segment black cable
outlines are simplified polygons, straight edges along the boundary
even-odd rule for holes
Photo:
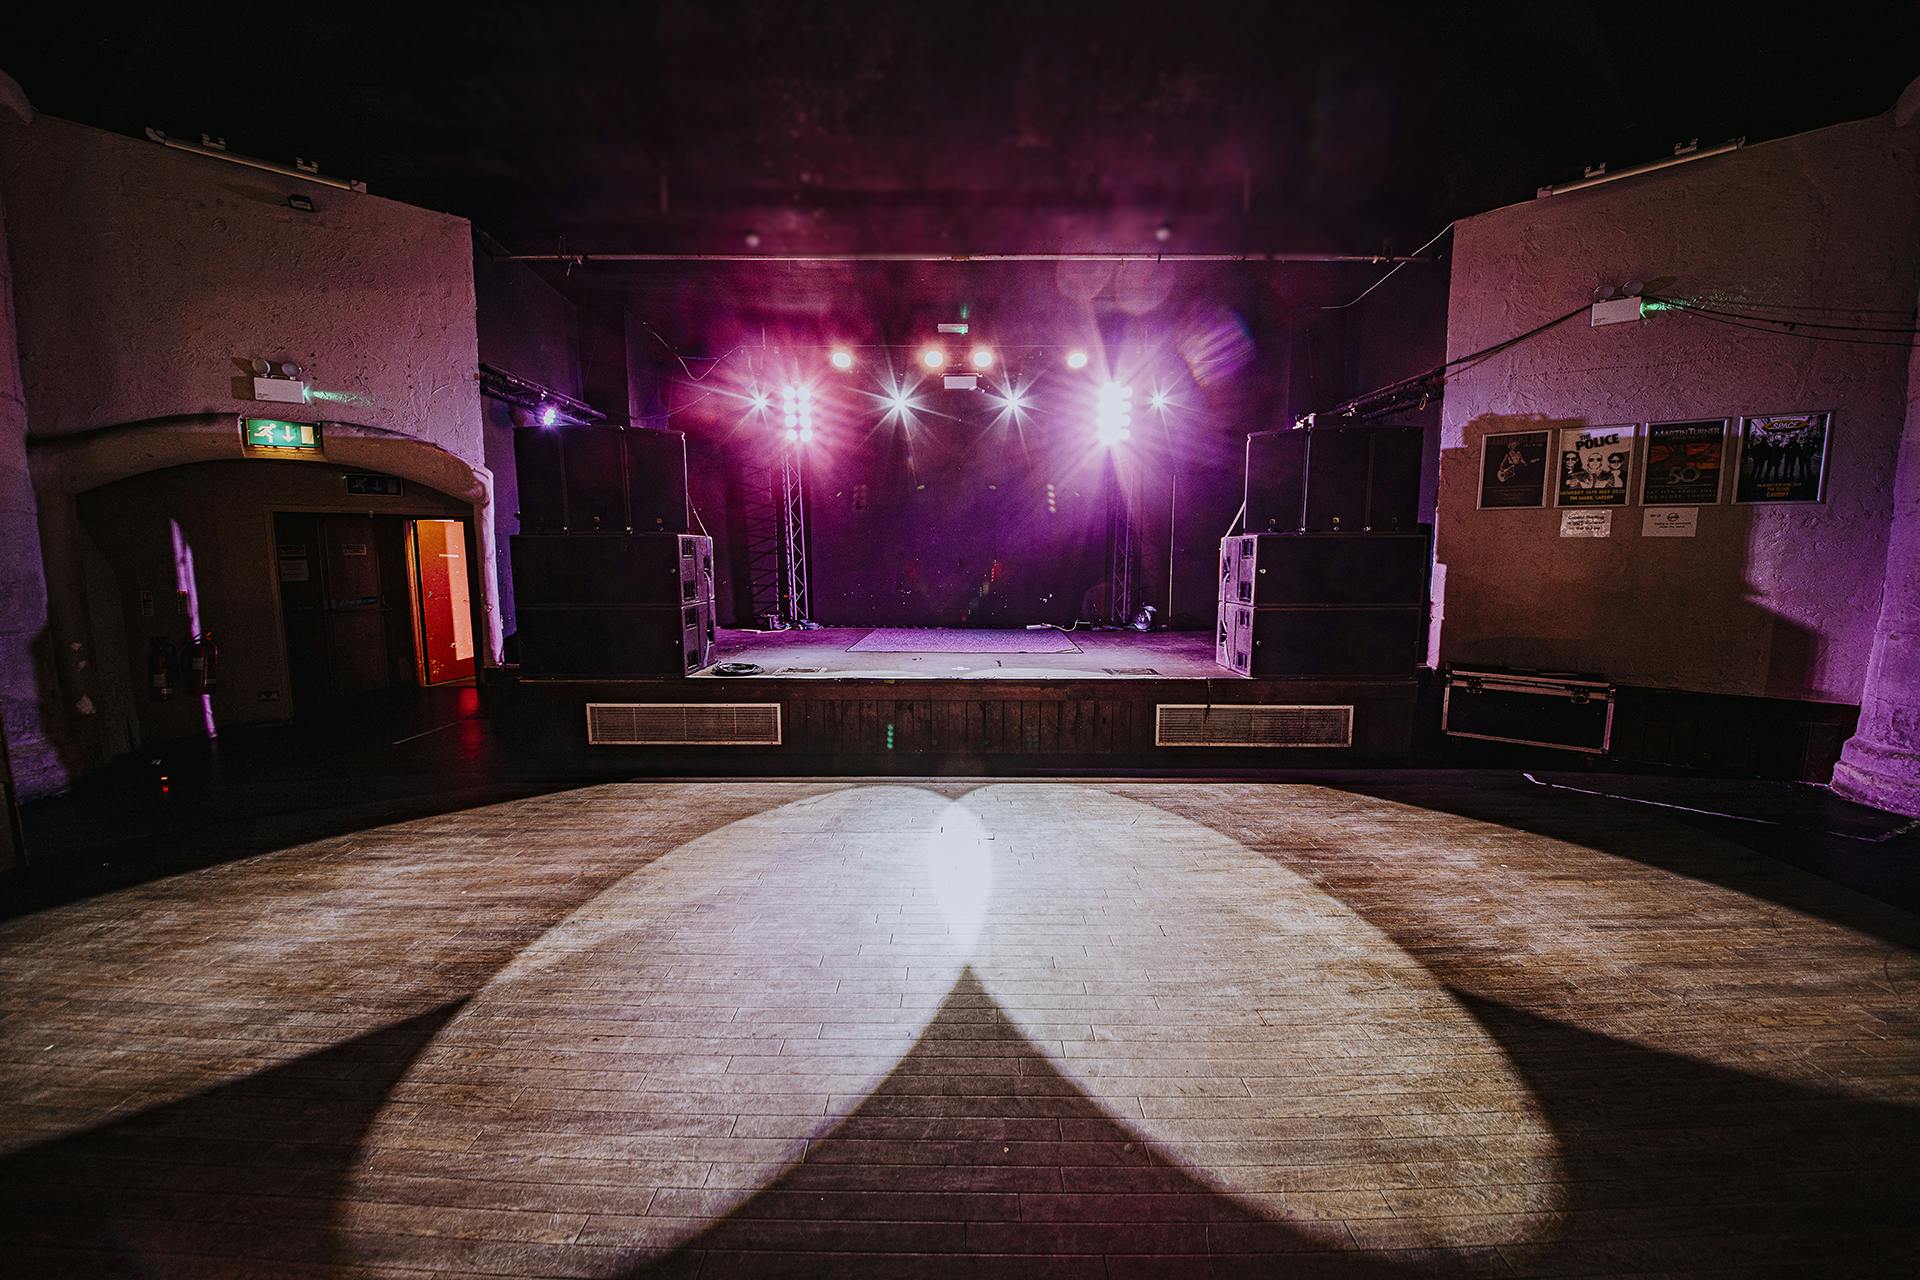
[[[1481,349],[1442,363],[1421,374],[1381,387],[1345,402],[1326,412],[1327,417],[1336,417],[1348,414],[1366,405],[1368,401],[1389,398],[1398,393],[1416,391],[1437,377],[1443,386],[1447,372],[1470,362],[1477,362],[1515,347],[1589,310],[1590,304],[1584,304],[1526,331]]]
[[[1726,310],[1687,300],[1648,295],[1647,300],[1673,309],[1740,320],[1752,321],[1791,329],[1810,328],[1846,332],[1896,334],[1920,336],[1920,328],[1909,326],[1881,326],[1840,324],[1815,321],[1784,319],[1738,311]]]
[[[1685,306],[1674,307],[1680,314],[1692,314],[1711,322],[1777,337],[1793,337],[1807,341],[1836,343],[1846,345],[1864,345],[1913,349],[1915,342],[1864,338],[1850,338],[1827,334],[1807,333],[1760,324],[1747,323],[1716,312]]]

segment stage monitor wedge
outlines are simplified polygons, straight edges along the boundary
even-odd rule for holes
[[[1248,532],[1319,532],[1408,531],[1418,524],[1419,483],[1424,434],[1421,428],[1397,426],[1323,427],[1252,433],[1246,439],[1245,527]]]

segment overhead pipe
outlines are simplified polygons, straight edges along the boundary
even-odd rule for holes
[[[737,262],[775,264],[816,263],[1050,263],[1067,262],[1228,263],[1347,263],[1379,265],[1438,262],[1439,258],[1410,255],[1265,252],[1232,253],[1119,251],[1115,252],[979,253],[946,253],[930,252],[781,254],[720,252],[650,252],[506,254],[501,261],[562,263],[577,267],[591,262],[672,263]]]
[[[1677,146],[1673,155],[1614,172],[1590,171],[1581,179],[1555,185],[1546,185],[1537,189],[1536,198],[1541,199],[1640,175],[1736,150],[1744,146],[1746,140],[1743,136],[1704,150],[1695,143]]]
[[[182,151],[337,189],[361,193],[368,191],[364,181],[339,179],[321,175],[314,169],[287,166],[226,151],[223,146],[197,145],[183,142],[170,138],[158,129],[147,128],[144,134],[151,140],[169,149]]]

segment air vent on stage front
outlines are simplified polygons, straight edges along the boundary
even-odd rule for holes
[[[649,745],[778,746],[781,742],[781,711],[778,703],[606,704],[586,704],[587,738],[590,745]]]
[[[1156,704],[1156,745],[1166,747],[1351,747],[1354,710],[1352,705],[1309,706],[1265,704]]]

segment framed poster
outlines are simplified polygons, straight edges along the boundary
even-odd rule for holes
[[[1744,417],[1741,421],[1734,501],[1739,503],[1824,502],[1825,467],[1831,433],[1829,412],[1803,413]]]
[[[1556,507],[1624,506],[1628,501],[1636,428],[1634,423],[1561,429],[1556,488]]]
[[[1540,431],[1490,434],[1483,436],[1478,507],[1482,510],[1544,507],[1550,432]]]
[[[1705,506],[1719,503],[1728,424],[1726,419],[1649,422],[1646,427],[1646,448],[1642,475],[1641,504],[1653,507]]]

